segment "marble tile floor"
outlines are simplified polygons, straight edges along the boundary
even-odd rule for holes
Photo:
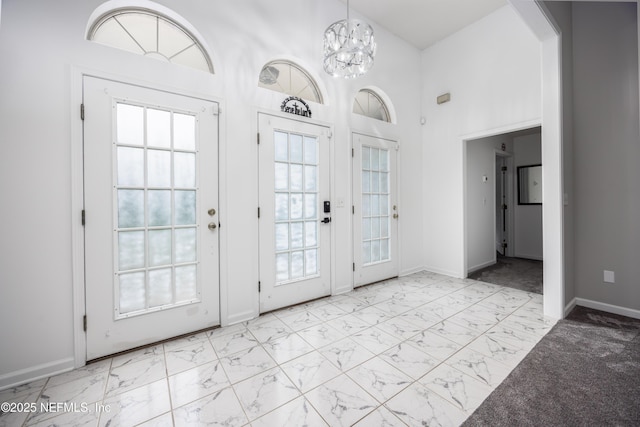
[[[199,425],[241,426],[375,426],[460,425],[504,379],[556,322],[543,316],[541,295],[467,279],[456,279],[428,272],[422,272],[357,289],[351,292],[276,311],[244,323],[205,332],[91,364],[79,369],[0,392],[0,402],[12,402],[36,408],[49,402],[51,411],[0,413],[0,426],[176,426]]]

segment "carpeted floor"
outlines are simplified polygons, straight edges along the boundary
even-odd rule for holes
[[[529,292],[543,294],[543,262],[539,261],[519,258],[505,257],[498,254],[496,264],[477,271],[469,275],[469,278],[480,281],[514,288]]]
[[[558,322],[555,326],[467,420],[464,426],[640,426],[640,320],[633,319],[577,306],[567,318]]]

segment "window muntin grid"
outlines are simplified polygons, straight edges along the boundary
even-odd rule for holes
[[[362,89],[355,96],[353,107],[353,113],[366,116],[380,121],[389,122],[391,121],[388,109],[381,97],[373,91],[368,89]]]
[[[109,46],[172,63],[179,64],[214,74],[212,62],[201,45],[191,33],[179,24],[167,17],[148,10],[136,9],[119,9],[103,16],[94,23],[87,39]]]
[[[319,215],[318,144],[317,137],[275,130],[274,135],[274,161],[275,235],[275,249],[276,285],[318,276],[320,271],[319,260],[319,238],[318,219]]]
[[[361,245],[363,266],[369,265],[390,260],[390,189],[389,150],[372,147],[362,146],[362,186],[361,190],[362,202],[362,238]]]
[[[322,96],[317,84],[314,80],[304,69],[289,61],[273,61],[266,64],[260,72],[258,85],[261,87],[290,95],[299,97],[306,100],[322,104],[323,102]]]
[[[116,297],[114,310],[116,319],[129,317],[176,306],[198,302],[200,297],[198,258],[197,207],[199,190],[197,186],[197,159],[196,116],[189,113],[117,101],[115,105],[114,178],[114,263],[115,269],[114,292]]]

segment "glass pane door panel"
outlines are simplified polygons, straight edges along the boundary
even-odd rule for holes
[[[147,111],[147,135],[148,145],[158,147],[169,148],[171,144],[171,112],[159,110],[149,108]]]
[[[126,147],[118,147],[117,152],[117,184],[120,186],[130,186],[139,187],[144,185],[144,150],[142,149]]]
[[[116,126],[117,130],[117,140],[118,144],[135,145],[141,146],[144,142],[144,107],[119,103],[117,107],[117,122]]]
[[[172,216],[171,201],[171,190],[148,190],[147,195],[148,199],[147,204],[149,213],[148,222],[148,226],[166,226],[171,225]]]
[[[117,205],[117,214],[114,221],[115,240],[117,245],[116,256],[116,318],[145,313],[157,307],[166,307],[180,303],[196,302],[198,297],[197,211],[198,199],[198,190],[196,186],[197,162],[196,125],[195,116],[139,105],[117,103],[116,127],[118,140],[114,151],[117,174],[114,185],[114,198]]]
[[[312,276],[319,274],[318,257],[318,214],[319,210],[317,161],[319,148],[317,138],[279,131],[274,131],[275,181],[274,189],[275,205],[275,216],[276,284]]]
[[[155,187],[166,188],[171,186],[171,152],[167,151],[153,150],[147,150],[147,165],[148,173],[147,182],[149,187]]]
[[[362,259],[363,265],[367,265],[388,260],[390,256],[388,239],[390,226],[389,202],[390,198],[389,184],[390,174],[388,165],[389,154],[388,150],[372,147],[362,146],[362,168],[361,172],[362,180],[361,196],[362,200]]]

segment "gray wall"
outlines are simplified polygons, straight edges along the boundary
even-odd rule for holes
[[[603,3],[577,2],[572,4],[573,48],[573,142],[572,153],[573,157],[575,285],[575,297],[637,310],[640,306],[640,224],[640,150],[638,104],[638,39],[636,3]],[[615,271],[616,284],[603,284],[604,269]]]
[[[513,142],[514,164],[514,180],[515,198],[513,206],[514,212],[514,257],[538,260],[543,260],[543,234],[542,205],[519,205],[517,199],[517,168],[520,166],[527,166],[537,164],[542,164],[541,149],[541,132],[532,134],[514,137]]]
[[[640,214],[640,143],[638,113],[638,36],[636,3],[554,2],[544,2],[562,33],[563,127],[563,158],[565,202],[564,212],[565,230],[565,300],[567,304],[574,298],[636,310],[640,309],[640,266],[637,261],[640,250],[640,227],[636,224]],[[616,284],[606,284],[602,281],[604,269],[615,271]]]

